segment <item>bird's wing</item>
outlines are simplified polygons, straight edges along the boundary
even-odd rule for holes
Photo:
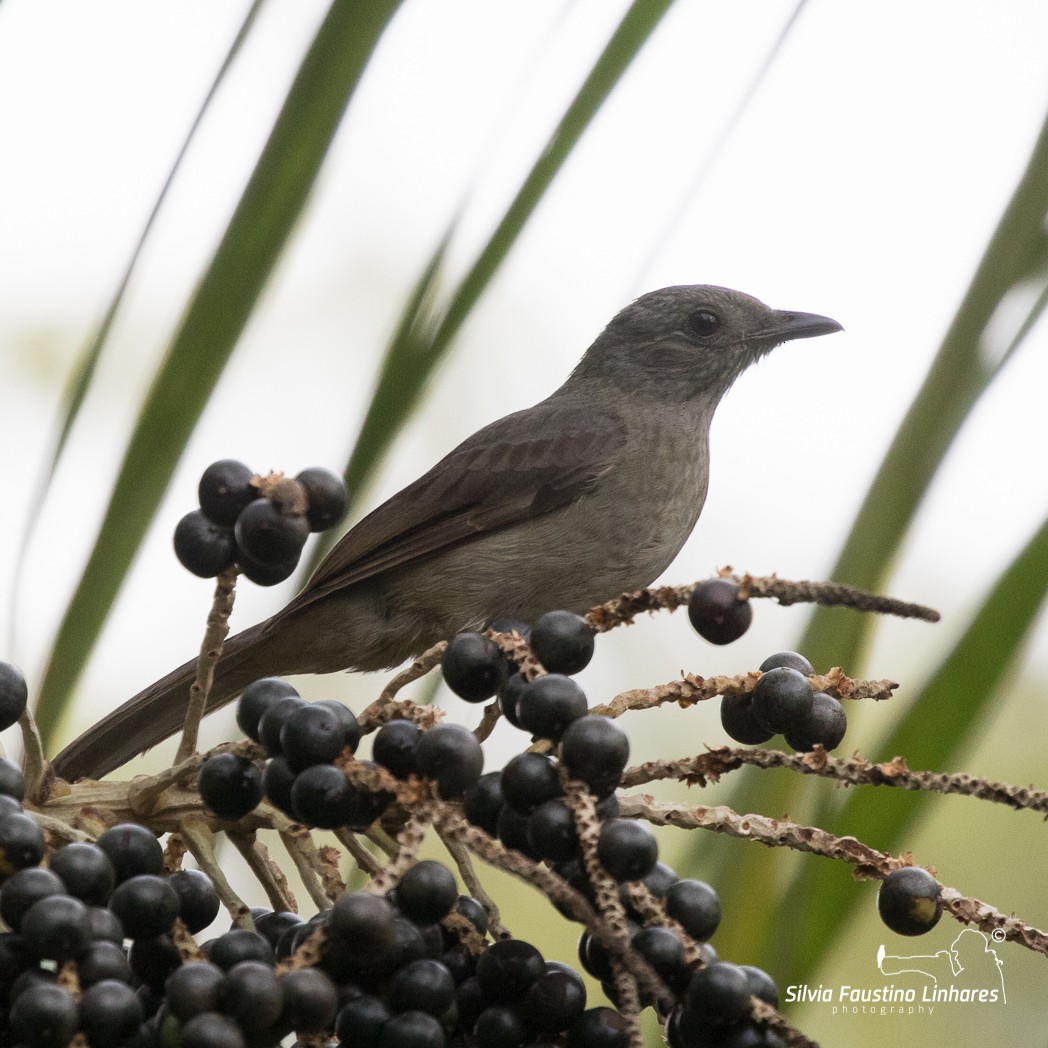
[[[286,611],[295,611],[349,585],[413,561],[418,558],[557,509],[574,501],[607,469],[625,438],[620,420],[610,414],[590,412],[553,400],[505,417],[476,432],[421,477],[368,515],[341,539]]]

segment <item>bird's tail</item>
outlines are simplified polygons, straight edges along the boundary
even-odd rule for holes
[[[195,679],[197,660],[192,659],[151,685],[109,714],[67,746],[52,762],[55,773],[70,782],[82,777],[100,778],[178,731],[185,721],[191,685]],[[238,633],[229,639],[215,668],[214,680],[205,708],[210,712],[230,702],[252,681],[266,674],[260,668],[258,641],[268,621]]]

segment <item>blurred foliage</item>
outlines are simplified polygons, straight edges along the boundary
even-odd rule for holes
[[[872,590],[884,587],[920,504],[966,418],[1024,340],[1048,302],[1048,240],[1043,219],[1048,211],[1048,120],[1037,138],[1030,160],[986,250],[939,349],[874,478],[834,569],[833,578]],[[904,755],[912,768],[949,769],[979,731],[980,715],[993,700],[1002,678],[1025,637],[1048,589],[1043,560],[1047,524],[999,577],[963,635],[871,759]],[[805,863],[786,886],[774,862],[748,861],[723,891],[725,910],[747,914],[727,928],[722,945],[729,952],[745,948],[755,962],[774,966],[786,942],[805,941],[812,949],[798,949],[790,964],[791,977],[801,981],[812,973],[828,943],[826,927],[839,927],[857,903],[861,891],[844,872]],[[887,797],[858,790],[842,806],[839,797],[796,779],[768,782],[751,775],[741,778],[728,802],[739,811],[785,812],[835,833],[850,833],[883,850],[898,850],[929,797]],[[873,617],[817,608],[797,648],[821,671],[837,664],[860,676]],[[1023,291],[1027,309],[1006,345],[995,347],[989,341],[988,328],[1003,305]],[[755,896],[779,900],[775,920],[740,903]],[[703,848],[703,862],[717,862],[731,845],[716,840]],[[951,716],[942,714],[947,701]]]
[[[140,412],[89,560],[58,630],[36,713],[45,736],[53,735],[193,429],[291,236],[347,106],[381,36],[399,6],[397,0],[376,0],[366,5],[334,0],[306,55],[220,244],[186,303],[182,319]],[[873,589],[884,587],[926,491],[972,408],[1013,354],[1048,301],[1048,124],[934,360],[880,467],[836,565],[834,578]],[[458,224],[453,219],[406,300],[346,470],[351,492],[360,493],[420,400],[430,378],[594,116],[671,4],[671,0],[634,0],[488,238],[454,287],[444,288],[444,258]],[[960,640],[896,724],[877,757],[904,753],[912,767],[946,767],[971,739],[1021,645],[1048,589],[1048,523],[997,580]],[[857,896],[847,872],[806,862],[792,884],[777,883],[777,866],[744,844],[702,839],[702,865],[719,865],[745,848],[745,862],[731,862],[735,875],[718,882],[728,920],[718,941],[719,950],[774,969],[781,942],[791,942],[790,978],[802,982],[833,946],[827,931],[846,920]],[[921,812],[921,798],[858,790],[814,804],[805,784],[750,776],[730,798],[737,811],[804,811],[825,828],[854,833],[881,848],[895,849]],[[858,675],[871,623],[848,612],[818,611],[799,646],[819,669],[837,663]],[[134,257],[75,376],[55,454],[57,464],[134,265]],[[1010,343],[994,354],[985,353],[986,331],[1003,302],[1033,287],[1032,304]],[[217,90],[254,18],[255,4],[214,83]],[[752,898],[781,901],[777,912],[743,903]]]

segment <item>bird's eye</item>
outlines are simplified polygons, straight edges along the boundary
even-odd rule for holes
[[[720,328],[720,318],[715,314],[705,310],[693,312],[688,318],[688,327],[694,335],[701,337],[707,337],[715,333]]]

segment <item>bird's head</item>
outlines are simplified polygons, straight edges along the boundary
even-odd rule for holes
[[[772,309],[753,297],[731,289],[707,285],[684,285],[664,288],[643,295],[619,312],[587,351],[572,378],[609,380],[625,392],[645,390],[663,398],[686,399],[704,394],[718,400],[744,370],[782,342],[842,331],[840,323],[816,314]]]

